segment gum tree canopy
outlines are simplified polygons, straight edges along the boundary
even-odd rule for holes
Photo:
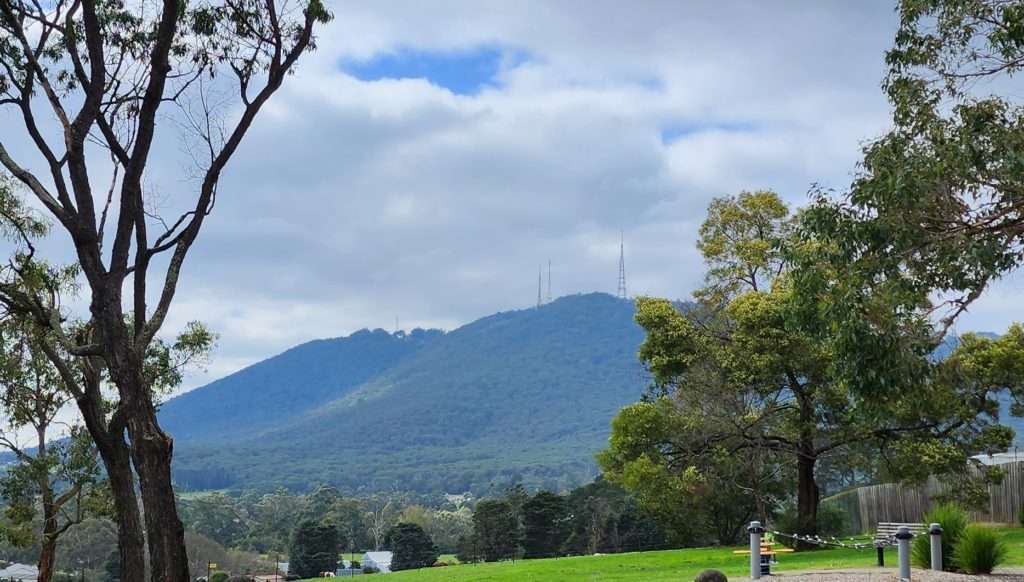
[[[0,163],[69,235],[89,308],[83,323],[72,328],[48,270],[37,265],[23,206],[6,204],[1,214],[5,232],[19,238],[20,246],[0,276],[0,301],[8,311],[28,316],[39,329],[44,348],[80,409],[101,456],[111,484],[117,516],[123,581],[138,582],[144,578],[143,539],[148,543],[150,572],[154,582],[186,582],[190,577],[171,482],[172,439],[158,425],[146,359],[168,314],[188,254],[215,202],[220,176],[261,109],[284,81],[302,54],[314,47],[314,27],[331,17],[319,0],[127,1],[87,0],[1,0],[0,5],[0,107],[6,121],[0,139]],[[195,166],[194,194],[157,195],[148,167],[156,140],[166,141],[172,133],[180,138]],[[117,391],[115,409],[107,414],[99,385],[107,379]],[[135,500],[134,468],[144,510],[145,536]]]
[[[793,262],[787,256],[818,256],[804,249],[815,246],[794,235],[801,217],[789,218],[787,209],[773,192],[755,192],[713,201],[698,244],[708,264],[706,287],[696,293],[700,303],[685,310],[665,299],[640,298],[637,302],[637,320],[647,333],[639,355],[654,376],[653,390],[643,402],[624,408],[613,421],[609,448],[598,457],[608,478],[624,485],[643,501],[697,495],[709,484],[732,472],[754,499],[769,490],[779,475],[794,474],[799,534],[816,533],[822,462],[855,451],[869,451],[857,471],[917,481],[933,473],[961,475],[972,454],[1005,450],[1013,431],[998,425],[999,394],[1009,387],[1022,397],[1020,380],[1015,378],[1024,360],[1024,334],[1018,326],[998,341],[970,336],[944,361],[931,360],[932,325],[920,316],[900,331],[906,350],[895,356],[916,378],[881,389],[873,383],[851,384],[833,360],[836,341],[816,295],[805,296],[793,284],[794,278],[834,278],[834,268],[827,263]],[[894,303],[882,287],[872,298],[879,313],[889,313]],[[970,492],[972,481],[963,481],[961,491]]]
[[[838,198],[821,192],[806,214],[807,238],[823,241],[829,262],[846,267],[834,281],[800,281],[839,300],[829,304],[831,321],[846,337],[836,356],[846,363],[851,378],[868,363],[861,357],[875,351],[858,348],[868,343],[883,352],[899,353],[898,325],[871,325],[871,290],[882,284],[907,312],[916,314],[919,306],[933,299],[928,316],[937,323],[933,339],[936,345],[993,280],[1020,266],[1024,258],[1024,116],[1018,75],[1024,65],[1024,6],[1019,2],[1003,0],[903,0],[899,6],[900,24],[893,47],[885,57],[890,69],[883,85],[893,108],[893,129],[866,147],[860,170],[850,189]],[[902,381],[904,371],[883,360],[884,380]]]

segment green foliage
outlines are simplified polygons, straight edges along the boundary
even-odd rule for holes
[[[786,235],[789,210],[777,195],[770,191],[741,192],[738,196],[714,199],[709,206],[707,219],[700,227],[698,247],[707,262],[706,287],[697,293],[698,299],[717,305],[723,304],[738,293],[747,289],[759,290],[766,287],[778,272],[781,264],[780,248],[782,240]]]
[[[294,531],[289,553],[289,572],[302,577],[314,577],[325,571],[333,572],[336,570],[340,548],[336,526],[318,523],[311,520],[301,522]]]
[[[955,547],[955,563],[964,571],[970,574],[989,574],[1006,560],[1007,548],[1005,543],[995,531],[990,528],[977,525],[971,525],[966,528]]]
[[[477,504],[474,514],[474,540],[477,549],[474,553],[478,555],[485,561],[490,562],[515,558],[519,552],[519,547],[521,536],[520,526],[510,504],[503,500],[483,500]]]
[[[1016,326],[998,340],[968,334],[945,360],[933,359],[935,330],[917,290],[903,287],[899,277],[866,279],[847,274],[848,256],[840,261],[832,251],[845,248],[843,240],[821,240],[817,214],[802,212],[791,220],[775,193],[765,192],[713,201],[698,243],[709,265],[705,288],[694,294],[702,303],[684,310],[664,299],[638,298],[636,319],[648,334],[638,353],[655,380],[644,402],[623,409],[613,422],[609,448],[598,457],[608,478],[625,486],[652,513],[660,507],[675,515],[698,515],[702,490],[715,492],[709,499],[735,496],[712,514],[732,510],[734,518],[718,529],[722,542],[751,514],[767,516],[768,509],[789,496],[796,497],[797,519],[793,531],[814,534],[825,471],[855,475],[862,480],[880,476],[918,482],[933,474],[956,476],[955,498],[975,503],[986,494],[985,481],[964,470],[975,454],[1006,450],[1013,432],[999,424],[1000,397],[1009,387],[1011,394],[1023,394],[1021,368],[1024,357],[1024,336]],[[836,314],[846,314],[848,286],[854,284],[869,311],[836,323]],[[855,366],[834,354],[855,352],[863,359]],[[795,477],[796,487],[779,499],[779,485]],[[879,463],[878,450],[884,451],[885,465]],[[742,501],[741,491],[754,492]]]
[[[643,391],[643,371],[635,356],[643,337],[633,318],[633,304],[604,294],[563,297],[539,309],[500,313],[448,332],[415,332],[402,338],[379,330],[359,332],[347,338],[309,343],[164,403],[160,416],[175,438],[175,480],[185,488],[200,489],[285,487],[304,492],[323,482],[346,491],[382,491],[398,483],[408,492],[473,492],[480,496],[518,482],[533,489],[566,490],[591,480],[597,471],[592,455],[608,442],[608,418]],[[253,427],[260,427],[259,439],[252,436]]]
[[[956,558],[955,550],[961,537],[968,526],[968,515],[960,506],[950,503],[945,503],[934,506],[924,516],[923,520],[924,524],[939,523],[943,529],[942,542],[943,571],[959,571],[961,567]],[[922,568],[930,568],[930,537],[927,533],[915,537],[912,543],[911,559],[913,564]]]
[[[210,582],[227,582],[229,579],[229,574],[222,572],[215,572],[210,575]]]
[[[437,547],[430,538],[419,525],[411,523],[400,523],[390,528],[385,537],[385,547],[393,552],[391,568],[394,571],[422,568],[432,566],[437,560],[440,554]]]
[[[523,546],[525,558],[536,558],[551,557],[559,555],[567,533],[567,511],[566,500],[557,494],[546,491],[540,491],[524,503],[522,510],[524,530]]]
[[[568,526],[569,535],[562,547],[563,554],[580,555],[599,553],[633,552],[670,547],[668,538],[677,534],[672,530],[667,530],[647,512],[643,510],[637,500],[630,496],[621,486],[598,477],[593,483],[575,489],[567,495],[566,506],[569,517]],[[672,539],[677,545],[682,542]]]
[[[189,499],[180,504],[180,515],[182,520],[190,529],[215,541],[221,545],[227,547],[237,545],[247,533],[251,527],[247,516],[233,499],[220,492],[214,492],[207,495],[197,496]]]
[[[1022,194],[1024,123],[1019,94],[1011,90],[987,95],[974,89],[983,80],[986,92],[1013,85],[999,82],[1019,71],[1024,52],[1019,33],[1023,15],[1017,4],[998,0],[940,1],[905,0],[900,4],[900,25],[893,48],[887,55],[889,72],[884,86],[893,108],[894,129],[865,148],[860,175],[840,200],[823,193],[805,214],[803,240],[837,270],[834,276],[801,281],[805,285],[820,285],[831,290],[816,303],[831,327],[842,331],[845,341],[835,343],[834,361],[851,384],[872,384],[883,389],[915,381],[915,371],[898,365],[898,355],[909,347],[901,338],[916,319],[927,318],[939,324],[921,344],[933,346],[992,281],[1020,265],[1024,257],[1024,201]],[[884,310],[877,300],[880,289],[891,306]],[[940,295],[946,302],[934,304]]]

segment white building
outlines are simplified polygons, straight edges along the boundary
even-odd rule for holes
[[[1024,462],[1024,450],[1016,449],[1003,453],[999,453],[991,455],[978,455],[973,458],[985,465],[1001,465],[1019,462]]]
[[[37,582],[39,574],[38,568],[34,565],[16,564],[0,570],[0,580],[13,580],[21,582]]]
[[[372,551],[364,554],[361,564],[364,568],[369,567],[375,568],[382,573],[391,573],[392,552],[388,551]]]

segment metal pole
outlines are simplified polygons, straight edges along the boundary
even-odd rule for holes
[[[760,555],[761,543],[761,536],[765,530],[759,521],[752,521],[747,529],[750,536],[750,577],[753,579],[761,579],[761,559]]]
[[[929,527],[931,558],[931,570],[943,571],[942,542],[942,537],[943,529],[939,523],[931,523]]]
[[[895,537],[898,543],[899,578],[901,582],[905,582],[909,581],[911,577],[910,562],[910,540],[914,537],[907,526],[900,526],[897,531]]]

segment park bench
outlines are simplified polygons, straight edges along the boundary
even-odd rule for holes
[[[884,567],[884,548],[894,544],[895,536],[900,527],[906,527],[916,536],[925,533],[927,529],[924,523],[879,522],[876,531],[873,542],[877,552],[878,562],[878,567]]]

